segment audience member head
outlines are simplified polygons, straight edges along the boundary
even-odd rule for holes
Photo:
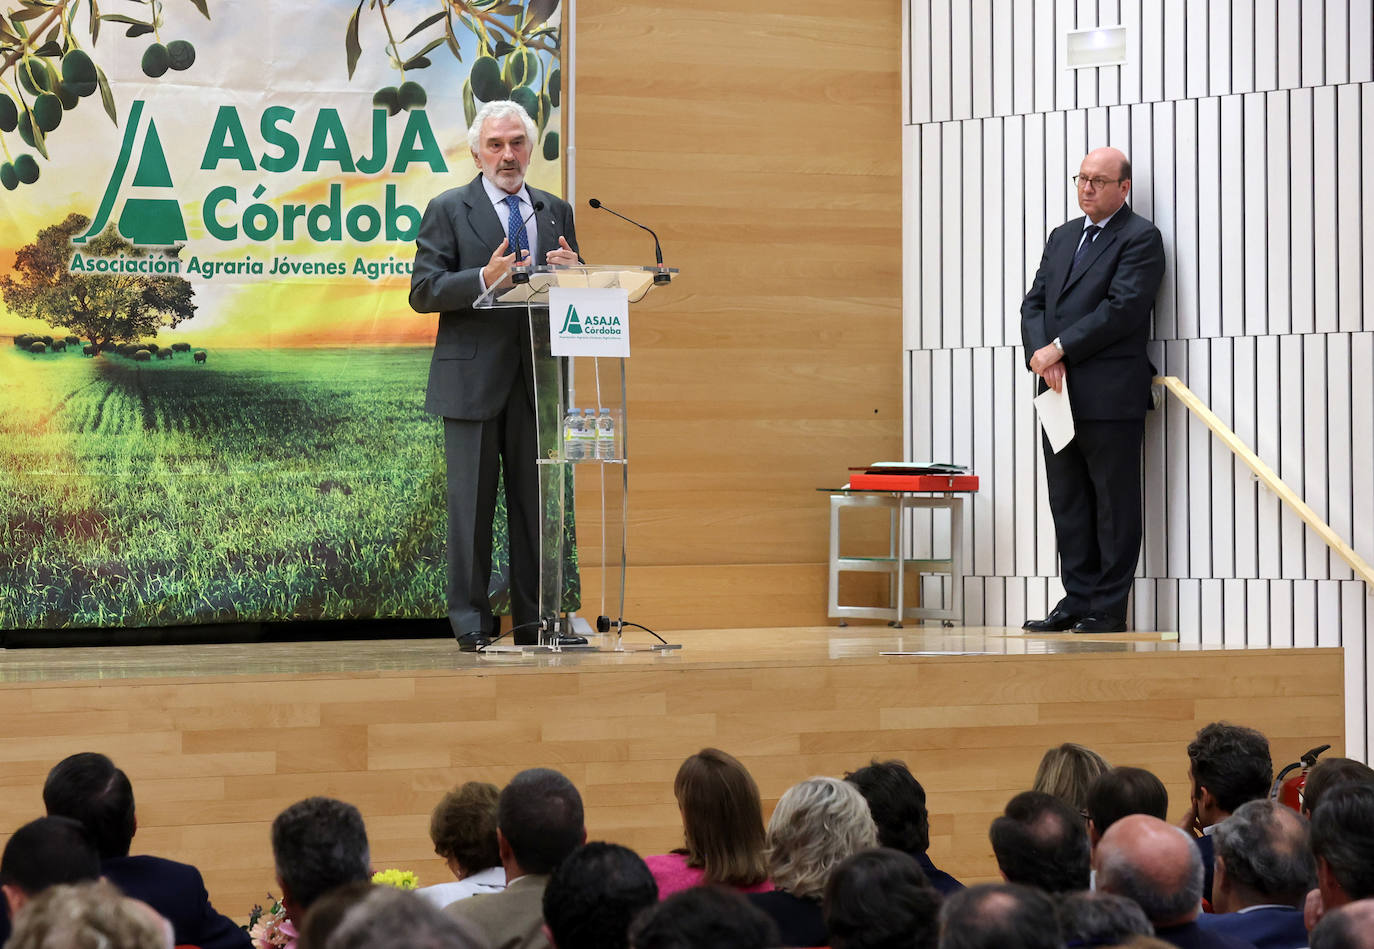
[[[497,810],[500,791],[494,784],[472,781],[447,792],[433,810],[430,825],[430,834],[436,854],[443,859],[456,878],[462,879],[484,870],[501,866],[497,835]]]
[[[754,779],[741,763],[729,754],[714,748],[706,748],[684,760],[674,781],[674,793],[682,816],[688,866],[704,870],[704,882],[743,887],[755,886],[767,879],[768,869],[764,853],[765,834],[760,795]]]
[[[315,900],[311,905],[300,927],[295,949],[326,949],[329,938],[338,927],[347,911],[372,893],[374,885],[364,882],[352,882],[335,888]]]
[[[1215,912],[1236,912],[1248,906],[1279,904],[1302,908],[1306,895],[1316,884],[1315,864],[1309,845],[1307,821],[1295,811],[1269,799],[1246,802],[1214,830],[1216,876],[1213,885],[1212,903]]]
[[[1141,908],[1132,900],[1109,893],[1090,891],[1062,893],[1056,899],[1056,912],[1063,938],[1067,944],[1078,946],[1106,946],[1124,941],[1135,935],[1153,936],[1155,930]]]
[[[276,817],[271,829],[271,840],[278,879],[283,891],[282,902],[289,916],[298,927],[302,925],[305,913],[318,897],[339,886],[354,882],[369,882],[371,875],[369,846],[362,816],[353,805],[328,797],[311,797],[292,805]]]
[[[1054,905],[1049,896],[1035,888],[1013,884],[984,884],[965,889],[950,896],[941,908],[939,949],[1064,949],[1065,943],[1058,926]]]
[[[679,892],[641,914],[630,926],[629,943],[631,949],[766,949],[780,944],[775,922],[737,891],[714,885],[693,887]]]
[[[821,900],[830,875],[838,864],[854,853],[877,845],[877,832],[867,803],[854,785],[829,777],[813,777],[791,787],[781,797],[769,821],[767,832],[767,855],[774,887],[802,898]]]
[[[877,829],[879,841],[882,846],[913,854],[925,853],[929,847],[929,819],[924,788],[911,773],[904,762],[894,760],[883,762],[872,761],[869,765],[846,775],[845,779],[856,786],[867,801]]]
[[[1200,826],[1207,827],[1224,819],[1245,802],[1267,797],[1274,776],[1268,740],[1257,730],[1221,722],[1205,725],[1189,745],[1187,751],[1190,762],[1191,799]]]
[[[1367,765],[1349,758],[1334,757],[1321,759],[1308,771],[1303,791],[1302,812],[1309,817],[1316,808],[1323,794],[1336,787],[1351,784],[1361,784],[1374,785],[1374,770]]]
[[[658,902],[658,887],[645,862],[634,852],[622,846],[601,842],[592,842],[577,848],[562,861],[551,877],[542,897],[543,917],[555,949],[627,949],[629,925],[640,912]]]
[[[503,862],[506,866],[508,882],[524,874],[551,874],[572,851],[586,841],[582,800],[572,781],[553,769],[536,768],[519,772],[501,792],[498,807],[498,830]]]
[[[103,880],[73,884],[61,884],[49,887],[33,898],[15,920],[10,938],[5,944],[6,949],[173,949],[173,933],[171,925],[146,904],[126,897],[112,884]]]
[[[48,815],[67,817],[78,821],[86,827],[102,859],[127,856],[136,830],[135,803],[131,785],[126,775],[106,755],[88,752],[71,755],[54,766],[47,776],[43,790],[43,801]]]
[[[1096,889],[1134,900],[1156,928],[1181,925],[1195,919],[1199,911],[1203,892],[1204,870],[1198,848],[1187,833],[1157,818],[1146,815],[1130,815],[1114,823],[1103,836],[1095,853]]]
[[[88,834],[81,822],[65,817],[43,817],[27,823],[13,833],[0,856],[0,884],[9,908],[10,919],[14,917],[27,901],[50,886],[98,879],[101,874],[100,858]]]
[[[469,923],[449,915],[413,893],[386,886],[377,886],[358,902],[349,907],[325,944],[327,949],[487,949],[488,941]]]
[[[1090,883],[1091,851],[1086,826],[1080,816],[1058,797],[1039,791],[1025,791],[1008,801],[1004,814],[992,822],[989,835],[1000,870],[1008,882],[1038,887],[1050,893],[1087,889]]]
[[[1374,786],[1350,783],[1324,792],[1310,822],[1311,849],[1316,859],[1318,883],[1324,907],[1328,909],[1358,900],[1374,897]]]
[[[1123,152],[1111,147],[1102,147],[1090,151],[1082,160],[1077,181],[1077,197],[1079,206],[1092,221],[1099,224],[1120,209],[1130,192],[1132,171],[1129,160]],[[1102,181],[1101,185],[1088,190],[1088,182]]]
[[[1133,767],[1114,767],[1095,778],[1089,787],[1085,808],[1089,821],[1089,836],[1094,847],[1103,833],[1117,820],[1132,814],[1146,814],[1167,821],[1168,793],[1160,779],[1150,771]]]
[[[832,949],[934,949],[938,940],[938,916],[941,897],[931,886],[914,858],[905,852],[888,848],[861,851],[844,860],[832,874],[825,891],[824,918]]]
[[[1325,914],[1310,934],[1310,949],[1374,949],[1374,899],[1364,899],[1344,905]]]
[[[1037,769],[1032,789],[1052,795],[1060,799],[1074,811],[1081,814],[1085,808],[1089,786],[1096,777],[1110,769],[1110,765],[1096,752],[1084,746],[1074,743],[1064,743],[1045,752]]]

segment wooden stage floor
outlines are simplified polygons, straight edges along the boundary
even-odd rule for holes
[[[1066,634],[1031,635],[1014,628],[910,626],[901,630],[872,626],[696,630],[676,632],[664,637],[685,648],[663,654],[570,652],[529,657],[483,656],[459,652],[450,639],[433,639],[204,645],[162,645],[0,650],[0,683],[78,680],[273,674],[358,673],[408,671],[451,672],[466,669],[571,667],[587,669],[650,665],[656,667],[730,663],[807,662],[877,658],[884,652],[907,651],[930,655],[1118,654],[1124,652],[1223,648],[1179,644],[1175,633],[1140,632],[1093,636]],[[634,630],[624,638],[627,645],[642,646],[656,641],[646,633]],[[610,646],[610,637],[596,637],[592,643]]]
[[[685,631],[668,637],[685,648],[665,654],[569,653],[520,658],[478,658],[445,640],[31,649],[0,651],[0,807],[15,827],[40,813],[42,777],[59,758],[78,751],[103,750],[130,774],[138,803],[139,831],[133,849],[198,864],[218,908],[239,920],[274,887],[269,824],[282,807],[311,794],[331,794],[358,805],[367,821],[375,866],[416,870],[423,886],[446,878],[427,838],[428,814],[444,791],[465,779],[503,783],[522,767],[549,766],[565,771],[584,793],[590,838],[617,841],[648,855],[681,845],[671,781],[683,757],[705,746],[718,746],[743,759],[761,785],[766,814],[786,787],[812,774],[842,775],[876,757],[905,759],[929,792],[934,861],[967,881],[995,877],[986,827],[1009,797],[1029,786],[1043,750],[1066,740],[1090,745],[1112,762],[1149,768],[1166,781],[1175,818],[1187,807],[1185,745],[1201,725],[1221,718],[1257,727],[1270,737],[1277,765],[1322,742],[1344,748],[1343,660],[1340,649],[1255,649],[1181,645],[1169,634],[1033,635],[1002,628],[869,626]]]

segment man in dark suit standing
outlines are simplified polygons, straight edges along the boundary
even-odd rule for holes
[[[468,133],[468,143],[480,174],[466,185],[447,191],[430,201],[419,228],[409,301],[418,313],[440,313],[425,402],[426,410],[443,418],[447,472],[449,619],[461,649],[471,651],[488,644],[497,632],[488,597],[491,569],[492,523],[497,501],[498,470],[504,475],[507,502],[512,612],[518,644],[534,643],[538,611],[539,541],[539,496],[533,367],[525,310],[472,308],[478,296],[507,279],[509,270],[517,261],[569,265],[579,261],[571,206],[555,195],[526,186],[525,177],[537,135],[535,125],[518,103],[497,100],[480,108]]]
[[[1120,632],[1126,629],[1126,608],[1140,548],[1142,527],[1140,473],[1144,425],[1154,371],[1146,352],[1152,306],[1164,272],[1165,258],[1160,231],[1125,204],[1131,188],[1131,168],[1125,155],[1114,148],[1099,148],[1086,155],[1075,178],[1079,205],[1086,214],[1055,229],[1050,235],[1039,267],[1021,308],[1023,341],[1028,368],[1041,377],[1039,388],[1063,391],[1067,383],[1076,437],[1057,454],[1044,439],[1049,502],[1054,519],[1065,596],[1044,619],[1026,621],[1024,628],[1031,631]]]

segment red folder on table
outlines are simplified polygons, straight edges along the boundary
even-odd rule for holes
[[[909,474],[883,473],[876,474],[856,472],[849,478],[850,488],[859,490],[921,491],[926,492],[977,492],[980,480],[977,475]]]

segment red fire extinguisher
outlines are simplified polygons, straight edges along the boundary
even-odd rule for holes
[[[1275,778],[1270,793],[1270,798],[1301,813],[1307,774],[1313,766],[1320,755],[1331,747],[1328,743],[1310,750],[1301,756],[1300,760],[1284,767]]]

